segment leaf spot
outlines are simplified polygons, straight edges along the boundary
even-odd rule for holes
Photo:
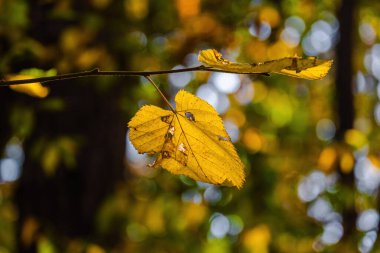
[[[182,143],[180,143],[179,147],[178,145],[178,150],[183,153],[185,154],[187,150],[186,149],[184,144]]]
[[[171,126],[168,131],[165,135],[165,139],[168,140],[168,139],[172,139],[172,138],[174,135],[174,130],[175,130],[174,126]]]
[[[195,121],[195,119],[194,115],[190,112],[185,112],[185,114],[186,118],[190,120],[191,121]]]
[[[170,115],[165,115],[167,116],[161,116],[161,121],[166,123],[170,123],[169,122]]]
[[[170,153],[167,151],[163,151],[162,153],[162,157],[165,158],[170,158]]]
[[[147,166],[150,167],[154,167],[156,165],[156,161],[158,160],[154,160],[153,162],[148,164]]]
[[[231,141],[226,137],[225,137],[218,135],[218,140],[221,141]]]

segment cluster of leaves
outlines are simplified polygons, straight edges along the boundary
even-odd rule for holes
[[[129,123],[130,133],[130,139],[136,149],[141,153],[147,153],[151,155],[159,154],[152,166],[157,167],[161,166],[175,174],[182,174],[190,177],[195,180],[213,184],[230,185],[241,188],[244,180],[244,167],[224,127],[221,119],[214,108],[206,102],[182,90],[176,94],[176,110],[169,104],[171,112],[154,106],[144,106]],[[267,62],[252,64],[232,63],[222,58],[220,53],[215,50],[209,49],[200,52],[198,58],[200,62],[212,67],[217,71],[224,71],[233,73],[260,74],[279,73],[307,79],[319,79],[325,77],[332,64],[332,60],[319,60],[314,57],[303,59],[299,57],[291,57],[274,60]]]

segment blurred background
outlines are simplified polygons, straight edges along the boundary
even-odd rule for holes
[[[226,1],[216,0],[0,0],[0,76],[9,79],[27,76],[44,76],[88,70],[98,67],[102,70],[160,70],[197,66],[197,54],[201,49],[216,48],[230,61],[255,62],[295,55],[335,59],[333,69],[324,80],[309,81],[276,75],[267,77],[205,72],[171,74],[153,77],[171,100],[179,89],[185,89],[208,101],[220,114],[246,168],[247,176],[243,189],[219,187],[172,175],[162,169],[154,170],[145,166],[153,158],[138,154],[129,141],[127,123],[143,104],[165,105],[156,90],[142,78],[122,77],[93,77],[53,82],[30,89],[0,87],[0,253],[21,252],[84,252],[88,253],[119,252],[247,252],[256,253],[279,252],[380,252],[378,239],[380,166],[380,1],[247,0]]]

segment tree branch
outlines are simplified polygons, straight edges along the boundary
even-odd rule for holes
[[[41,83],[45,83],[55,81],[80,78],[91,76],[141,76],[145,77],[153,75],[169,74],[174,73],[186,72],[199,71],[220,72],[227,73],[235,73],[235,72],[220,70],[200,65],[200,66],[188,68],[176,69],[169,70],[149,71],[101,71],[97,68],[93,69],[94,70],[72,73],[53,76],[36,78],[17,80],[10,81],[4,80],[0,80],[0,86],[6,86],[23,84],[34,83],[38,82]],[[259,73],[253,75],[263,75],[268,76],[268,73]],[[253,74],[251,73],[238,73],[241,74]]]

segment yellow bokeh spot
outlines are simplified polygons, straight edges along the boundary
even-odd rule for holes
[[[94,66],[100,61],[104,59],[102,56],[105,56],[103,55],[104,51],[102,49],[96,48],[91,48],[93,49],[88,49],[81,52],[80,52],[76,61],[77,66],[78,66],[82,69],[86,69]]]
[[[164,232],[165,230],[165,223],[163,215],[163,211],[162,207],[163,205],[162,201],[157,201],[150,206],[152,207],[148,209],[145,218],[145,224],[151,233],[156,234],[160,234]]]
[[[334,164],[335,164],[337,157],[337,151],[332,147],[326,147],[321,153],[319,157],[319,161],[318,162],[320,169],[326,172],[330,172],[332,169]]]
[[[271,89],[266,99],[264,104],[267,111],[270,116],[272,122],[278,127],[282,127],[290,123],[293,117],[293,109],[292,104],[290,98],[286,93],[279,90]]]
[[[41,165],[46,175],[50,176],[54,174],[57,168],[61,158],[60,152],[57,146],[53,145],[50,145],[50,146],[46,148],[43,155],[41,159]]]
[[[271,240],[271,233],[269,228],[266,224],[262,224],[255,227],[249,230],[244,234],[243,239],[243,243],[250,253],[265,253],[269,252],[269,244]]]
[[[105,8],[110,4],[111,0],[91,0],[91,4],[96,8],[100,9],[104,9]]]
[[[13,85],[8,86],[13,90],[17,92],[23,93],[34,97],[42,98],[46,97],[49,93],[49,89],[38,82],[34,83],[27,84]],[[34,76],[26,75],[11,75],[7,76],[7,81],[19,80],[35,78]]]
[[[278,235],[278,236],[275,243],[276,243],[276,247],[278,247],[278,252],[284,252],[301,253],[312,252],[311,249],[313,248],[313,244],[315,244],[314,239],[309,237],[304,237],[294,236],[290,234],[286,233],[282,233]]]
[[[276,9],[269,6],[266,6],[260,10],[259,19],[268,23],[272,28],[278,26],[281,18],[279,13]]]
[[[197,252],[204,253],[226,253],[231,252],[231,243],[229,239],[225,238],[210,238],[203,244],[202,249],[201,251],[197,251]]]
[[[341,155],[340,162],[340,168],[343,173],[350,173],[352,171],[354,164],[354,158],[350,152],[345,152]]]
[[[178,13],[180,18],[186,18],[195,16],[199,13],[200,9],[200,0],[176,0],[176,5]]]
[[[69,27],[62,32],[60,40],[60,46],[64,52],[64,53],[68,54],[69,53],[75,53],[83,47],[88,41],[92,39],[92,33],[87,30],[82,29],[78,27]]]
[[[278,136],[272,133],[266,133],[262,135],[264,142],[263,141],[263,146],[262,151],[265,153],[273,153],[278,152],[279,147]]]
[[[147,0],[125,0],[124,2],[125,12],[127,16],[128,17],[136,20],[140,20],[146,17],[148,13],[149,5],[149,1]]]
[[[86,253],[105,253],[105,250],[99,246],[95,244],[90,244],[87,248]]]
[[[244,144],[249,150],[253,152],[257,152],[261,150],[263,147],[263,141],[262,137],[256,129],[252,128],[248,128],[244,133],[243,135],[243,139],[242,140]]]
[[[356,148],[361,148],[367,144],[368,142],[367,138],[363,133],[358,130],[354,129],[351,129],[346,132],[344,137],[347,144],[348,144]]]
[[[250,60],[254,63],[257,62],[262,62],[266,60],[267,60],[267,44],[261,41],[254,40],[247,44],[246,49],[245,51]]]
[[[21,240],[23,244],[27,246],[31,245],[36,238],[36,234],[40,225],[38,221],[33,217],[27,217],[22,225],[21,232]]]
[[[294,56],[295,52],[293,49],[288,46],[285,42],[281,41],[277,41],[268,48],[267,53],[267,58],[270,59],[279,59],[285,57],[290,57]]]
[[[192,203],[188,203],[183,206],[184,221],[185,219],[186,223],[186,227],[196,227],[202,224],[202,223],[205,219],[207,214],[208,214],[208,210],[204,205]]]
[[[192,18],[186,19],[186,21],[184,24],[184,29],[185,33],[189,36],[200,36],[204,35],[217,34],[222,32],[221,28],[217,22],[214,17],[208,14],[203,14]]]
[[[369,155],[368,158],[376,168],[380,169],[380,158],[377,156],[373,155]]]
[[[238,127],[242,127],[245,123],[246,121],[246,117],[244,113],[240,110],[233,108],[226,113],[225,118],[226,119],[230,120],[235,123]]]
[[[55,248],[53,243],[47,238],[44,236],[42,236],[38,238],[37,247],[37,252],[40,253],[53,253],[57,252]]]

